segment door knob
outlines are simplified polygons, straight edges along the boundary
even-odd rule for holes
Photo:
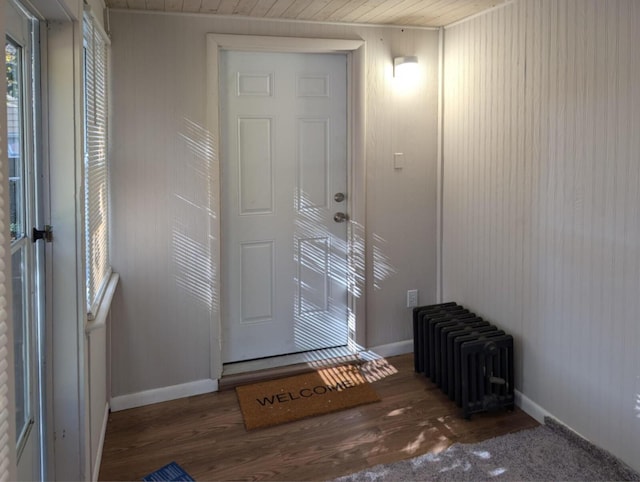
[[[348,216],[345,213],[341,212],[337,212],[336,214],[335,212],[334,218],[333,218],[335,222],[340,223],[344,222],[348,220]]]
[[[334,195],[334,201],[337,202],[342,202],[344,201],[346,197],[344,193],[339,192]]]
[[[45,225],[44,230],[38,230],[35,226],[32,230],[32,240],[34,243],[42,238],[45,242],[49,243],[53,241],[53,227],[50,225]]]

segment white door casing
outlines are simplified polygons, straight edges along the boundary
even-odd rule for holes
[[[364,69],[365,43],[359,40],[317,39],[208,34],[207,39],[207,128],[211,134],[207,148],[212,155],[211,197],[212,201],[210,230],[212,243],[212,262],[215,275],[213,288],[215,293],[220,293],[221,238],[220,217],[220,160],[217,155],[220,151],[219,78],[219,64],[221,50],[264,52],[338,53],[347,53],[348,96],[349,100],[347,121],[349,165],[347,175],[347,183],[350,194],[346,201],[346,212],[350,212],[350,220],[347,226],[348,276],[348,344],[354,351],[365,346],[365,301],[364,297],[365,265],[364,223],[365,175],[365,114],[365,73]],[[222,373],[222,307],[217,301],[212,311],[211,348],[211,378],[220,378]]]
[[[231,362],[347,345],[347,222],[333,220],[334,213],[346,211],[347,135],[346,54],[261,53],[225,51],[221,53],[221,95],[222,259],[223,362]]]

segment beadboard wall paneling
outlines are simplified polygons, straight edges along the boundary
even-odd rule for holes
[[[367,346],[380,346],[412,338],[410,310],[406,308],[406,290],[419,288],[421,304],[436,301],[436,151],[438,32],[430,30],[326,25],[316,24],[115,11],[111,13],[113,92],[113,147],[112,152],[113,228],[112,253],[114,270],[121,275],[121,287],[113,302],[112,349],[112,396],[120,396],[209,378],[211,313],[221,296],[210,288],[218,272],[212,258],[209,222],[218,215],[217,200],[208,192],[210,177],[216,174],[207,151],[211,133],[206,131],[206,33],[216,33],[354,39],[366,40],[367,101],[366,174]],[[393,87],[392,57],[400,55],[418,55],[421,79],[414,90],[401,92]],[[404,152],[405,169],[393,169],[393,152]]]
[[[106,415],[109,409],[108,378],[108,360],[107,351],[108,329],[106,325],[87,334],[86,339],[86,358],[88,370],[88,417],[89,427],[87,441],[90,460],[90,466],[88,472],[92,481],[97,481],[102,453],[102,448],[106,431]]]
[[[386,0],[382,1],[326,0],[224,0],[133,0],[106,0],[107,7],[114,9],[138,9],[150,11],[159,11],[244,16],[320,22],[353,22],[361,24],[406,25],[426,27],[437,27],[461,20],[505,1],[506,0]]]
[[[640,302],[640,188],[640,56],[640,4],[633,0],[522,0],[445,30],[445,56],[443,284],[444,298],[459,301],[512,333],[516,338],[516,389],[577,431],[639,470],[640,424]]]

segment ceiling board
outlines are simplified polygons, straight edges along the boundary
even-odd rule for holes
[[[121,9],[226,15],[235,15],[241,17],[268,18],[325,22],[335,22],[426,27],[438,27],[453,23],[505,2],[506,0],[105,0],[108,8]]]

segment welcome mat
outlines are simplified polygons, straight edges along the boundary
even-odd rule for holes
[[[356,366],[345,365],[336,367],[323,369],[301,375],[243,386],[235,387],[247,430],[266,427],[317,415],[324,414],[378,401],[380,400],[373,388],[364,378]]]

